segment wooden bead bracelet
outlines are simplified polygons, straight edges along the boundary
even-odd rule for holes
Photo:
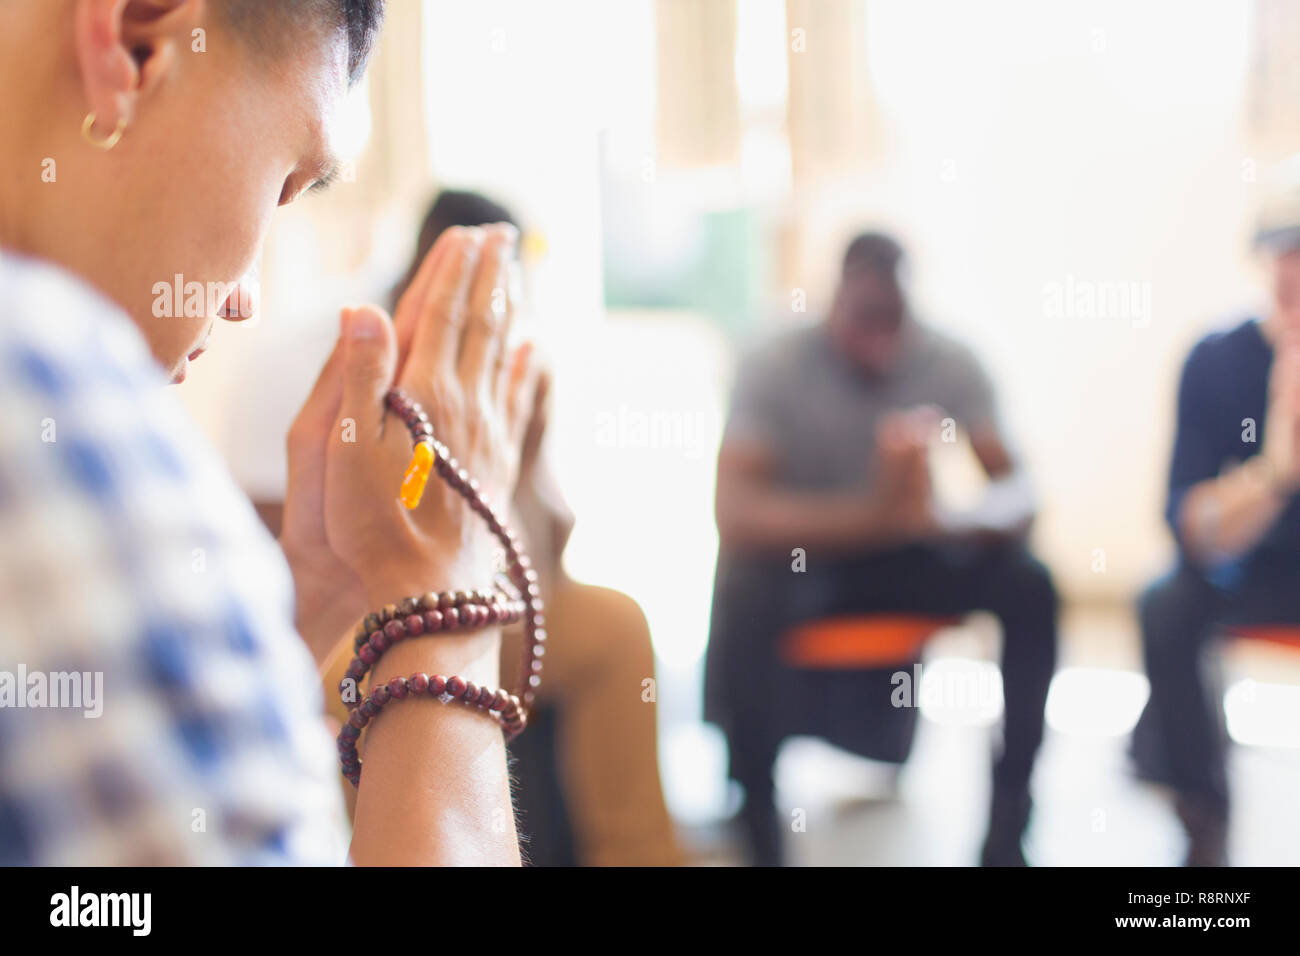
[[[455,702],[480,709],[495,717],[502,725],[508,739],[512,739],[526,727],[526,718],[518,698],[503,691],[477,685],[458,676],[444,677],[440,675],[430,676],[424,673],[416,673],[407,678],[397,677],[378,687],[353,710],[337,738],[343,775],[355,785],[359,785],[361,762],[356,745],[362,730],[390,701],[426,695],[447,704]]]
[[[339,686],[345,705],[356,706],[355,688],[389,647],[409,637],[459,630],[472,630],[493,624],[508,625],[519,621],[525,614],[525,602],[501,586],[495,590],[430,592],[418,598],[408,597],[369,616],[358,626],[354,636],[355,654]]]
[[[499,583],[491,590],[430,592],[421,596],[404,598],[396,604],[387,605],[379,612],[367,616],[354,631],[354,650],[360,652],[367,643],[379,644],[385,636],[390,644],[409,636],[461,629],[472,629],[488,623],[511,624],[522,618],[526,605],[517,593]],[[377,646],[376,650],[382,653],[384,646]]]
[[[400,388],[387,393],[384,404],[406,424],[413,441],[413,457],[403,477],[399,497],[408,510],[418,507],[430,472],[434,472],[466,500],[505,549],[506,571],[491,589],[431,593],[403,599],[365,617],[354,634],[355,655],[339,690],[352,713],[337,738],[344,776],[358,785],[362,765],[356,745],[362,728],[392,699],[427,695],[447,703],[458,702],[481,709],[500,722],[509,741],[524,729],[539,686],[547,636],[538,576],[519,539],[469,475],[434,436],[427,412]],[[525,645],[520,677],[521,695],[479,686],[456,675],[448,677],[419,674],[391,680],[357,703],[354,689],[392,644],[410,637],[519,621],[524,621]]]

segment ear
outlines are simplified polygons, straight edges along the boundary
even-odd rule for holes
[[[121,122],[130,123],[135,117],[141,98],[157,86],[160,80],[176,67],[178,52],[189,49],[192,28],[200,22],[206,7],[205,0],[76,0],[74,19],[75,49],[88,109],[96,114],[96,130],[104,136]]]

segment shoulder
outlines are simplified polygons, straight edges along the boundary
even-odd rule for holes
[[[0,256],[0,288],[5,314],[0,326],[0,480],[6,493],[0,496],[0,511],[12,516],[21,501],[25,534],[43,536],[41,552],[22,555],[26,567],[44,558],[52,580],[66,579],[70,561],[90,557],[96,547],[152,565],[184,558],[187,568],[196,554],[218,558],[223,551],[237,550],[268,565],[265,592],[287,585],[287,571],[245,497],[235,488],[218,456],[192,425],[135,327],[116,307],[74,279],[51,267]],[[0,548],[0,568],[14,557],[14,547]],[[139,589],[157,582],[136,578],[122,581]],[[106,567],[80,569],[94,574],[122,566],[118,561]]]
[[[817,324],[784,329],[764,336],[742,348],[738,376],[741,380],[755,378],[785,380],[817,365],[824,355],[830,354],[824,324]]]
[[[99,388],[111,391],[165,384],[161,370],[154,364],[139,334],[116,306],[86,284],[53,265],[0,252],[0,299],[4,316],[0,324],[0,359],[6,364],[0,377],[0,387],[13,397],[23,393],[39,394],[46,401],[79,401]]]
[[[292,629],[291,582],[284,560],[215,453],[191,424],[133,324],[113,304],[55,268],[0,254],[0,551],[0,659],[23,661],[27,671],[100,673],[111,699],[100,720],[62,722],[49,711],[14,711],[23,748],[3,753],[5,762],[35,760],[40,752],[56,752],[58,768],[10,779],[3,798],[25,805],[51,789],[82,794],[77,774],[110,765],[122,782],[153,810],[196,797],[182,792],[214,774],[229,773],[253,751],[280,767],[278,786],[319,793],[304,754],[319,753],[318,767],[328,767],[328,740],[310,741],[303,719],[321,699],[310,657]],[[210,839],[169,844],[191,861],[238,861],[261,851],[239,842],[212,842],[228,832],[214,825]],[[68,807],[85,828],[105,826],[80,838],[101,839],[105,862],[121,859],[135,835],[128,826],[114,830],[94,809]],[[60,860],[61,834],[72,841],[80,824],[33,815],[28,833],[40,861]],[[282,829],[269,802],[241,824],[266,834]],[[209,811],[236,811],[234,786]]]
[[[958,380],[984,376],[984,368],[972,347],[965,341],[954,334],[913,319],[909,333],[911,337],[911,351],[917,364],[939,371],[945,379],[954,378]]]
[[[1186,357],[1188,363],[1209,364],[1260,355],[1268,355],[1269,347],[1255,319],[1248,319],[1222,329],[1217,329],[1200,338]]]
[[[1235,393],[1253,383],[1263,383],[1267,378],[1272,352],[1255,320],[1250,319],[1205,335],[1190,350],[1183,364],[1180,379],[1180,395],[1186,400],[1199,396],[1210,396],[1225,389]]]
[[[652,668],[654,654],[648,622],[644,611],[635,600],[623,592],[565,578],[557,583],[552,595],[553,612],[551,617],[571,640],[575,648],[584,648],[588,653],[599,647],[604,653],[616,653],[619,657],[645,661]]]
[[[195,624],[238,607],[272,621],[291,621],[291,583],[283,557],[209,444],[194,427],[133,324],[117,308],[69,276],[49,267],[0,255],[0,291],[6,314],[0,324],[0,529],[0,581],[39,581],[42,592],[91,586],[114,591],[117,616],[97,616],[80,600],[60,613],[87,616],[67,637],[89,647],[130,640],[146,630],[149,613],[182,615]],[[15,606],[40,607],[29,599]]]

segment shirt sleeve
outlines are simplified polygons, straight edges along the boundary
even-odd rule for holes
[[[1218,475],[1223,465],[1222,440],[1216,433],[1212,396],[1206,394],[1215,378],[1207,367],[1209,358],[1204,342],[1192,350],[1184,365],[1179,382],[1175,434],[1169,472],[1165,518],[1176,539],[1182,545],[1178,519],[1183,500],[1191,487]]]
[[[254,864],[340,864],[346,861],[346,823],[334,749],[321,719],[323,696],[312,661],[292,627],[290,578],[283,558],[206,443],[197,437],[132,327],[102,301],[48,283],[34,294],[29,276],[18,290],[0,280],[6,304],[34,295],[44,311],[38,321],[0,323],[0,862],[7,865]]]
[[[999,428],[994,387],[990,377],[974,354],[963,345],[957,347],[949,376],[949,387],[952,397],[950,406],[946,410],[961,425],[969,431],[980,431]]]
[[[723,443],[758,445],[771,449],[781,448],[779,431],[780,413],[779,398],[780,382],[760,353],[753,353],[745,357],[740,363],[732,389],[727,420],[723,435]]]

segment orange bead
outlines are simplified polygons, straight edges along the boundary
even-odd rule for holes
[[[411,461],[404,475],[400,490],[399,497],[405,507],[412,510],[417,507],[422,497],[433,463],[433,449],[427,442],[420,442],[415,444]]]

